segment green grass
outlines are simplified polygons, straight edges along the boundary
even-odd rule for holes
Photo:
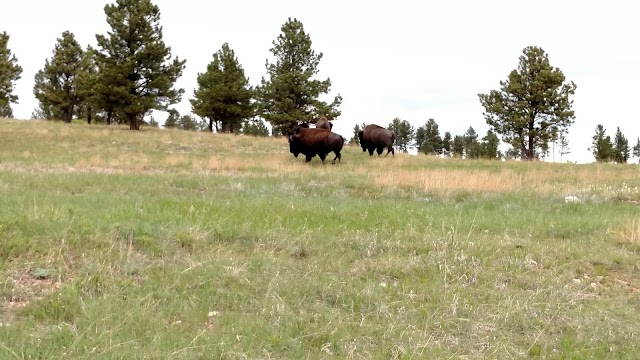
[[[408,156],[372,158],[356,147],[344,149],[342,164],[321,164],[316,157],[309,165],[289,154],[286,139],[267,139],[152,129],[134,133],[117,127],[3,119],[0,138],[0,358],[146,359],[279,358],[460,358],[635,359],[640,351],[640,271],[639,167],[632,165],[588,165],[477,161]],[[582,203],[564,203],[565,195],[578,195]]]

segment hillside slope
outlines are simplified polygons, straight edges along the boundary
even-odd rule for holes
[[[635,358],[640,349],[637,341],[640,282],[640,202],[638,166],[602,164],[581,165],[440,159],[423,156],[370,157],[355,146],[344,150],[342,164],[321,164],[317,157],[309,165],[289,154],[286,137],[278,139],[153,129],[134,132],[118,127],[47,122],[3,120],[0,132],[0,358],[321,358],[333,355],[343,358],[494,358],[541,356],[548,358]],[[566,195],[577,196],[581,202],[565,203]]]

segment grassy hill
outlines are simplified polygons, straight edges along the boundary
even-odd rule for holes
[[[317,156],[309,165],[289,154],[287,140],[154,129],[133,132],[121,127],[47,122],[2,120],[0,127],[0,358],[85,359],[340,358],[638,358],[640,323],[640,168],[636,165],[531,163],[440,159],[423,156],[370,157],[354,146],[344,150],[342,164],[321,164]],[[580,203],[565,203],[568,194],[580,198]]]

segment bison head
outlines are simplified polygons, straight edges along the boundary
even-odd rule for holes
[[[363,152],[366,151],[366,145],[363,139],[363,132],[361,129],[358,133],[359,144],[361,145]]]
[[[301,151],[300,137],[299,133],[295,135],[289,135],[289,138],[290,152],[297,158]]]

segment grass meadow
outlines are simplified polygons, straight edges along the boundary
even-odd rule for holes
[[[477,161],[398,154],[394,157],[370,157],[354,146],[345,148],[341,164],[321,164],[317,157],[307,164],[289,154],[287,140],[145,128],[137,133],[115,126],[5,120],[0,121],[0,359],[412,359],[637,359],[640,351],[640,167],[636,165]],[[580,203],[565,203],[568,194],[580,198]]]

